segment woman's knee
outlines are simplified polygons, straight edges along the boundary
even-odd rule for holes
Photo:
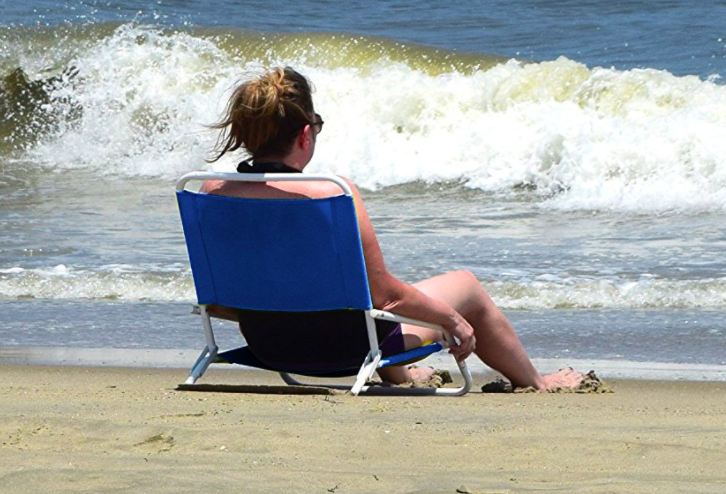
[[[480,282],[472,272],[468,270],[458,270],[456,271],[449,272],[442,276],[445,280],[445,285],[452,289],[454,289],[461,294],[467,294],[467,295],[484,291],[484,290]]]
[[[450,272],[425,280],[414,285],[428,295],[448,304],[467,318],[467,313],[480,310],[491,306],[492,302],[480,282],[471,271],[464,270]]]
[[[481,283],[474,274],[467,270],[457,271],[459,288],[466,294],[462,299],[462,303],[459,309],[463,316],[472,323],[486,318],[497,317],[503,317],[503,315],[489,295]]]
[[[457,276],[462,282],[475,287],[481,288],[481,283],[477,278],[471,271],[467,270],[459,270],[454,272]]]

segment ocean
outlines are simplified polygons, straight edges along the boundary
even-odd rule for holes
[[[141,351],[154,366],[154,349],[187,355],[201,349],[203,339],[198,319],[188,313],[195,297],[174,196],[175,179],[192,170],[232,171],[237,158],[206,164],[217,136],[206,127],[217,120],[236,81],[263,66],[291,65],[313,80],[316,109],[326,121],[310,171],[347,175],[360,186],[390,270],[408,283],[452,269],[470,269],[514,323],[530,355],[543,367],[574,363],[618,376],[642,378],[655,368],[661,378],[726,380],[726,226],[726,2],[636,1],[409,2],[251,1],[89,1],[77,2],[0,0],[0,362],[14,361],[12,355],[54,355],[61,350]],[[221,345],[241,342],[234,325],[222,324]]]

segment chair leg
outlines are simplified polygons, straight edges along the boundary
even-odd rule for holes
[[[381,351],[379,350],[375,352],[371,351],[366,358],[356,378],[355,384],[353,386],[350,391],[356,397],[362,390],[366,382],[372,377],[376,370],[381,357]]]
[[[471,373],[465,361],[457,362],[460,372],[464,380],[464,384],[459,388],[437,388],[435,394],[439,395],[462,396],[466,394],[471,389],[472,385],[472,378]]]
[[[335,384],[323,383],[319,384],[313,383],[306,383],[299,381],[292,376],[288,373],[283,372],[279,372],[280,376],[286,384],[294,386],[315,387],[327,388],[331,389],[342,390],[346,391],[350,390],[350,385]]]
[[[216,360],[218,349],[214,336],[211,320],[209,314],[205,305],[199,305],[199,311],[206,341],[206,345],[191,370],[190,375],[184,384],[194,384],[206,371],[210,364]]]
[[[472,386],[472,377],[466,362],[457,362],[464,384],[458,388],[406,388],[394,387],[366,386],[365,383],[371,378],[377,367],[381,355],[377,355],[372,361],[369,354],[364,362],[359,372],[353,387],[343,385],[325,384],[308,384],[299,381],[289,374],[281,372],[280,375],[286,384],[300,386],[317,386],[335,389],[348,390],[354,395],[424,395],[461,396],[467,394]]]
[[[458,388],[405,388],[399,387],[363,386],[360,392],[361,395],[398,396],[429,396],[433,395],[444,396],[461,396],[466,394],[472,388],[472,378],[466,362],[459,362],[458,367],[464,380],[464,384]]]
[[[218,349],[215,345],[212,349],[205,347],[198,358],[194,365],[193,365],[189,376],[185,382],[185,384],[194,384],[206,371],[209,366],[216,358]]]
[[[307,385],[299,381],[293,377],[289,374],[284,372],[279,373],[285,383],[289,385],[302,386]]]
[[[364,384],[374,375],[381,357],[380,350],[376,352],[370,352],[366,357],[356,377],[356,380],[352,388],[350,386],[331,384],[311,384],[300,382],[288,373],[282,372],[279,373],[284,382],[289,385],[302,386],[316,386],[334,389],[346,390],[350,391],[352,395],[357,395],[363,390],[369,388]]]
[[[464,385],[458,389],[446,388],[438,388],[436,394],[445,395],[461,396],[467,393],[471,389],[472,383],[472,377],[469,369],[465,361],[457,362],[457,364],[464,380]],[[446,342],[450,345],[454,345],[455,341],[452,335],[447,331],[443,331]]]

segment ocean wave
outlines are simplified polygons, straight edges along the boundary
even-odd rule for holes
[[[14,300],[23,299],[73,300],[122,301],[149,301],[162,302],[191,301],[195,300],[193,284],[190,269],[176,265],[163,268],[152,266],[110,265],[92,269],[61,265],[39,268],[24,268],[17,266],[0,270],[0,298]]]
[[[91,169],[101,174],[175,177],[187,171],[203,168],[216,137],[204,126],[218,120],[231,88],[240,75],[267,65],[289,64],[311,77],[316,87],[317,109],[327,122],[311,171],[327,171],[349,176],[363,187],[372,189],[410,182],[461,182],[474,189],[507,193],[526,193],[544,208],[564,210],[603,210],[654,213],[669,211],[726,211],[726,141],[721,137],[726,120],[726,87],[694,76],[678,77],[661,70],[643,69],[625,71],[587,66],[565,58],[537,64],[450,52],[385,40],[335,34],[282,35],[228,30],[167,30],[154,27],[125,24],[64,31],[56,47],[43,54],[32,51],[33,40],[15,34],[11,41],[22,45],[22,56],[0,62],[0,69],[21,82],[10,92],[20,101],[15,112],[4,108],[5,147],[22,151],[24,160],[51,170]],[[216,170],[233,170],[232,157],[213,165]],[[50,69],[43,71],[41,61],[50,59]],[[28,88],[40,89],[35,97]]]
[[[726,278],[690,280],[679,280],[652,278],[627,279],[574,277],[562,280],[535,278],[509,281],[485,280],[483,284],[491,296],[502,309],[516,310],[627,309],[720,309],[726,305]],[[23,268],[18,266],[0,269],[0,298],[13,300],[24,299],[117,301],[184,302],[193,303],[196,299],[190,270],[187,266],[175,264],[167,266],[108,265],[93,269],[61,265],[39,268]]]
[[[651,279],[644,280],[582,279],[575,278],[562,282],[533,281],[524,283],[520,282],[493,282],[485,285],[493,299],[503,308],[531,310],[552,309],[721,309],[726,303],[726,279],[677,280]]]

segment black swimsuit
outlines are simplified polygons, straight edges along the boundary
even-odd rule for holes
[[[248,159],[239,163],[237,167],[237,172],[240,173],[302,173],[301,171],[286,165],[280,162],[269,162],[251,163]]]
[[[370,347],[365,329],[365,316],[361,311],[341,310],[318,312],[276,312],[241,310],[239,316],[240,328],[253,354],[265,364],[278,369],[293,371],[320,371],[330,369],[353,368],[359,367]],[[394,355],[405,350],[404,342],[400,324],[376,319],[376,331],[380,348],[384,356]],[[302,173],[282,163],[272,162],[251,163],[243,160],[237,167],[238,173]],[[361,328],[351,332],[350,328]]]

